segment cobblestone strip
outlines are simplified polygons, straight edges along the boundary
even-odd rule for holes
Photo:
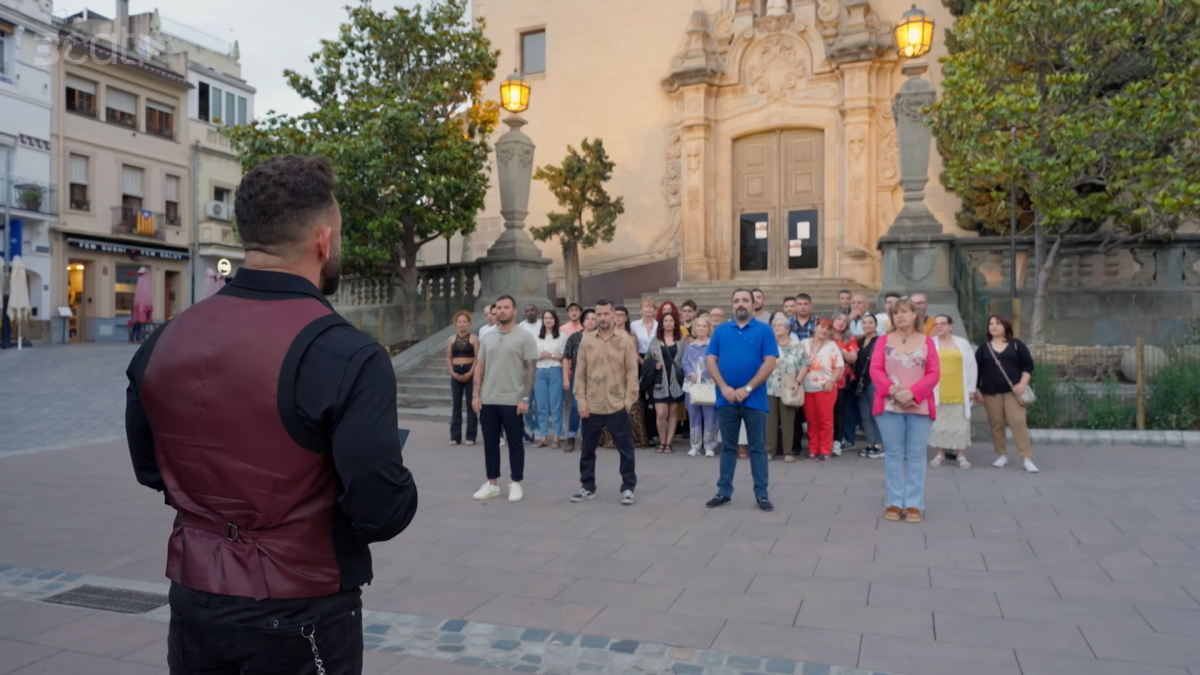
[[[670,646],[627,639],[619,640],[606,637],[395,613],[368,609],[363,612],[365,649],[525,673],[568,675],[575,673],[601,673],[614,675],[887,675],[875,671]],[[0,564],[0,596],[37,601],[85,584],[167,594],[169,585]],[[168,622],[169,610],[166,606],[141,615],[144,619]]]

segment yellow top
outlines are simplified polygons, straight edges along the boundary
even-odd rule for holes
[[[963,360],[961,351],[955,346],[948,349],[939,349],[938,353],[940,364],[939,397],[939,403],[943,405],[948,404],[961,404],[966,403],[963,388]]]

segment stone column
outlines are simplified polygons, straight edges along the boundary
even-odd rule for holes
[[[920,77],[929,67],[923,63],[911,63],[903,67],[902,72],[909,77],[895,96],[893,114],[896,123],[901,175],[900,184],[904,192],[904,206],[884,237],[878,241],[883,257],[883,287],[879,300],[882,307],[882,292],[893,291],[905,294],[924,293],[930,301],[930,314],[946,313],[954,317],[956,327],[961,325],[957,308],[957,294],[953,287],[953,261],[952,248],[956,237],[943,233],[943,227],[924,204],[924,189],[929,179],[928,168],[932,136],[931,130],[924,122],[927,115],[923,111],[931,106],[936,98],[936,91],[933,85]]]
[[[547,294],[547,269],[552,260],[545,258],[525,228],[533,168],[534,144],[521,129],[527,122],[522,118],[513,114],[503,122],[511,128],[496,143],[496,154],[504,231],[481,260],[482,291],[477,302],[478,310],[491,303],[499,296],[506,294],[514,296],[519,312],[525,304],[533,303],[542,308],[551,306]]]
[[[844,225],[837,251],[836,263],[829,271],[870,284],[876,281],[876,262],[867,251],[874,192],[870,173],[872,126],[871,113],[875,63],[862,61],[841,64],[845,94],[842,107],[845,139],[845,170],[847,178],[846,207],[843,219]]]
[[[681,198],[683,255],[683,276],[689,280],[707,280],[717,278],[718,245],[712,227],[711,203],[713,198],[710,187],[713,170],[709,157],[710,149],[709,135],[711,128],[706,115],[708,104],[707,84],[699,84],[685,88],[683,97],[685,110],[680,139],[682,190]]]

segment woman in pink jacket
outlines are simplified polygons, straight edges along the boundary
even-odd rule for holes
[[[922,522],[924,509],[924,491],[928,439],[936,412],[934,400],[934,390],[939,381],[940,371],[937,348],[932,339],[916,327],[917,309],[910,299],[905,298],[896,302],[889,311],[892,329],[883,338],[876,341],[870,369],[870,376],[876,391],[873,412],[881,435],[884,440],[887,502],[884,518],[893,521]]]

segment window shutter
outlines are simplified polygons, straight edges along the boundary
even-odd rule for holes
[[[106,92],[106,107],[133,115],[137,115],[136,101],[136,97],[132,94],[116,89],[109,87]]]
[[[88,158],[81,155],[71,155],[71,182],[80,185],[88,185]]]
[[[179,202],[178,196],[179,178],[175,176],[167,176],[165,189],[166,195],[166,201],[171,202]]]
[[[131,196],[143,197],[143,193],[142,189],[143,183],[143,173],[142,169],[125,166],[123,169],[123,194]]]
[[[71,75],[67,75],[67,87],[74,89],[87,94],[95,95],[96,91],[96,87],[95,83]]]
[[[170,114],[174,114],[174,108],[171,106],[147,99],[146,104],[146,108]]]
[[[226,92],[225,97],[225,108],[226,118],[222,121],[228,125],[236,125],[236,96],[232,93]]]

